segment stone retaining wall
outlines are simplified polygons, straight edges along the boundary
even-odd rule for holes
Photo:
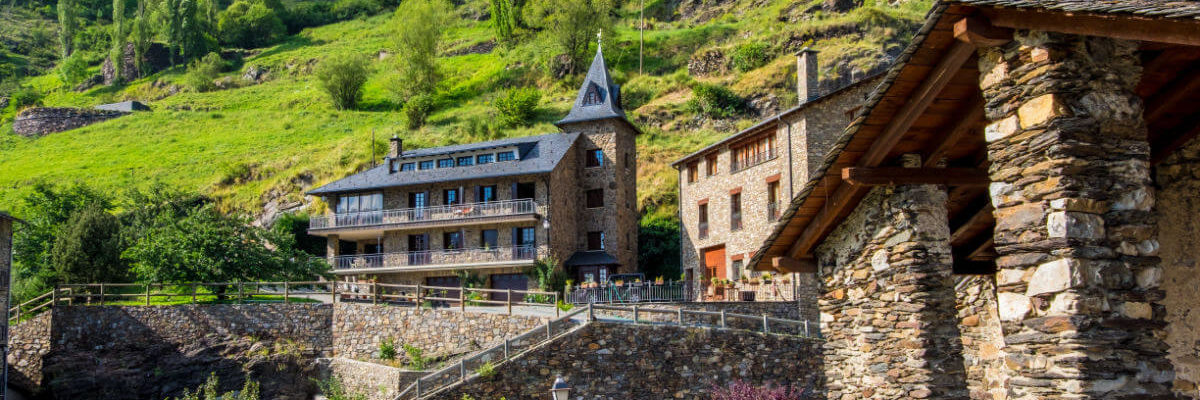
[[[1195,289],[1200,286],[1200,234],[1200,195],[1200,140],[1192,139],[1189,143],[1157,166],[1157,181],[1160,186],[1155,204],[1159,233],[1161,270],[1150,270],[1137,276],[1137,281],[1149,285],[1160,284],[1165,293],[1163,301],[1166,313],[1166,342],[1170,346],[1168,356],[1174,365],[1175,373],[1173,389],[1178,393],[1196,396],[1200,387],[1200,328],[1200,310],[1194,306],[1200,303],[1200,292]]]
[[[7,355],[8,367],[8,381],[9,385],[27,390],[31,392],[42,384],[43,379],[42,372],[43,359],[50,351],[51,313],[44,313],[9,327],[9,351]]]
[[[341,358],[325,359],[327,374],[338,379],[348,392],[362,394],[366,396],[368,400],[392,400],[405,388],[417,379],[427,374],[427,372],[405,370],[398,368],[372,363]]]
[[[739,379],[755,385],[792,385],[819,390],[821,369],[820,341],[734,330],[656,325],[594,322],[580,329],[497,367],[495,376],[489,379],[477,378],[432,397],[438,400],[460,400],[466,393],[477,399],[497,399],[503,396],[510,399],[544,398],[556,375],[561,374],[572,386],[571,396],[590,399],[709,399],[712,388]]]
[[[69,130],[85,126],[126,115],[126,112],[97,110],[93,109],[61,108],[44,107],[26,109],[16,116],[13,123],[13,131],[21,136],[31,137]]]
[[[392,338],[399,352],[403,356],[402,343],[422,349],[428,358],[462,353],[477,350],[499,342],[505,338],[517,335],[547,322],[552,317],[537,317],[476,312],[463,313],[457,310],[431,309],[348,303],[338,303],[333,320],[333,352],[339,357],[362,360],[378,360],[379,345],[386,338]]]

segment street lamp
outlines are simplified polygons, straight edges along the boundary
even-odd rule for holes
[[[557,375],[555,382],[553,384],[551,391],[553,400],[568,400],[569,396],[570,387],[561,375]]]

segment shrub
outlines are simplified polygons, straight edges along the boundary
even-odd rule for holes
[[[485,379],[485,380],[493,378],[496,374],[495,366],[492,362],[488,361],[479,366],[474,372],[481,378]]]
[[[694,97],[688,103],[688,109],[690,111],[702,114],[712,118],[728,118],[741,113],[745,110],[745,104],[744,100],[725,87],[711,84],[699,83],[693,87]]]
[[[394,340],[390,337],[386,337],[379,345],[379,358],[383,360],[395,360],[397,354],[395,345]]]
[[[767,44],[760,42],[752,42],[740,45],[735,48],[730,58],[733,65],[738,71],[744,72],[752,70],[765,65],[770,59]]]
[[[216,87],[213,82],[224,68],[225,63],[218,54],[214,52],[210,52],[201,59],[194,60],[187,66],[187,73],[184,78],[185,84],[198,92],[204,92],[214,90]]]
[[[506,126],[527,126],[531,124],[535,116],[536,109],[540,101],[541,95],[537,88],[529,87],[528,88],[514,89],[506,91],[505,94],[497,98],[493,101],[493,105],[499,114],[500,122]]]
[[[402,111],[406,118],[409,129],[415,129],[424,125],[428,116],[433,110],[433,98],[429,95],[417,95],[409,99],[404,105]]]
[[[430,360],[422,355],[424,350],[404,343],[403,348],[409,360],[409,367],[416,370],[424,370]]]
[[[41,105],[44,95],[32,87],[22,86],[11,93],[11,101],[14,105],[14,109],[17,110],[27,107]]]
[[[380,5],[374,0],[339,0],[332,6],[331,13],[339,20],[345,20],[373,15],[380,11]]]
[[[318,26],[328,24],[337,20],[332,10],[332,5],[327,2],[304,2],[297,5],[289,10],[288,17],[284,22],[289,33],[297,33],[304,28]]]
[[[273,43],[283,37],[286,33],[286,28],[275,10],[260,1],[254,0],[237,0],[219,15],[217,26],[222,43],[249,48],[260,47]]]
[[[62,81],[69,86],[74,86],[81,82],[87,78],[87,63],[82,53],[77,51],[69,56],[62,60],[58,67],[58,72]]]
[[[340,379],[334,375],[329,378],[324,380],[314,380],[319,388],[322,395],[329,400],[367,400],[367,395],[355,392],[348,390]]]
[[[218,393],[219,387],[219,379],[213,371],[204,384],[197,388],[195,392],[191,392],[185,389],[183,395],[176,400],[260,400],[260,383],[249,379],[246,379],[241,391],[237,392],[230,391],[222,395]]]
[[[714,386],[711,391],[711,395],[710,399],[715,400],[800,400],[813,398],[813,395],[809,393],[805,390],[792,387],[757,387],[740,380],[735,380],[725,387],[719,386]]]
[[[356,108],[362,97],[362,88],[369,76],[369,65],[367,59],[361,56],[343,55],[328,57],[319,64],[316,71],[316,75],[321,87],[331,99],[334,107],[340,110],[347,110]]]

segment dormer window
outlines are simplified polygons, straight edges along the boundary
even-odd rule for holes
[[[420,170],[424,170],[433,169],[434,165],[434,161],[432,160],[424,160],[419,162],[419,168]]]
[[[584,95],[582,105],[585,106],[599,105],[603,103],[603,95],[600,90],[599,86],[594,83],[589,83],[588,88]]]
[[[408,163],[404,163],[400,165],[400,171],[411,171],[415,169],[415,163],[409,162]]]
[[[511,151],[503,152],[497,153],[497,161],[502,162],[507,161],[511,161],[515,160],[515,153]]]

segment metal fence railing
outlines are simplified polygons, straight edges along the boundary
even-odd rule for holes
[[[314,230],[381,225],[389,225],[422,222],[449,221],[470,218],[510,216],[538,213],[540,205],[532,199],[518,199],[492,202],[460,204],[440,206],[344,213],[311,217],[309,229]]]
[[[640,303],[649,302],[678,302],[695,301],[700,297],[699,284],[687,281],[670,281],[662,284],[655,284],[651,282],[637,283],[629,283],[621,285],[611,284],[593,287],[582,285],[570,288],[565,300],[572,304]]]
[[[513,261],[531,261],[536,259],[538,255],[538,249],[534,246],[518,246],[512,247],[475,248],[384,253],[349,255],[333,257],[330,264],[337,270],[386,268],[418,266],[483,263]]]

